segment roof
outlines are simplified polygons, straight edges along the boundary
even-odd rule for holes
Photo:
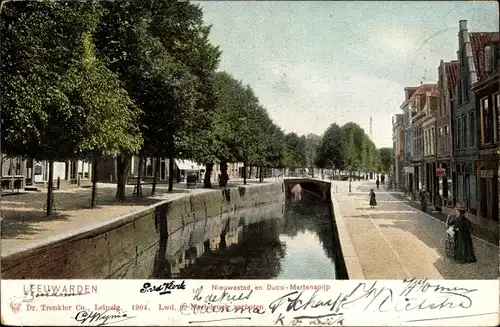
[[[175,159],[175,162],[179,170],[192,170],[196,171],[201,169],[203,167],[201,167],[196,163],[192,161],[187,160],[183,160]]]
[[[459,78],[458,75],[458,68],[459,66],[458,61],[452,61],[450,62],[445,62],[444,64],[445,72],[447,80],[447,87],[449,92],[451,92],[451,97],[454,98],[456,90],[456,86]]]
[[[483,76],[485,67],[484,48],[488,43],[497,43],[500,39],[500,32],[470,32],[469,35],[472,50],[472,54],[474,59],[474,63],[476,67],[477,76],[478,80]]]
[[[433,92],[437,91],[438,87],[438,85],[436,84],[421,84],[409,100],[410,101],[411,101],[418,95],[425,94],[428,92]]]

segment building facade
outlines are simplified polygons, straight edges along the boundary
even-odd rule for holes
[[[477,169],[478,175],[478,189],[477,196],[478,206],[477,215],[485,225],[493,229],[498,228],[499,212],[499,189],[500,131],[500,102],[499,81],[500,77],[499,60],[499,33],[471,33],[471,47],[476,54],[475,59],[477,78],[477,82],[473,84],[472,90],[475,94],[476,115],[479,119],[479,126],[477,135],[478,145]]]
[[[431,191],[431,187],[430,176],[432,175],[431,168],[434,159],[432,159],[431,143],[432,135],[431,137],[433,114],[433,106],[437,106],[437,98],[436,96],[437,84],[422,84],[413,94],[408,101],[410,107],[412,124],[411,122],[412,137],[411,164],[414,170],[413,181],[415,194],[423,188],[427,188],[427,191]],[[425,144],[427,140],[429,143]]]
[[[430,94],[426,94],[426,96],[420,98],[425,102],[423,105],[424,115],[422,119],[423,142],[423,168],[424,186],[430,195],[429,200],[434,203],[435,196],[438,190],[437,168],[436,161],[436,114],[438,105],[436,89],[435,87]]]
[[[393,166],[393,182],[396,187],[404,187],[404,178],[405,156],[404,119],[404,114],[396,114],[393,118],[393,151],[394,155]]]
[[[437,165],[439,169],[438,180],[438,191],[443,200],[443,204],[453,206],[453,194],[451,178],[451,170],[453,153],[452,150],[453,145],[452,130],[452,119],[453,103],[455,96],[455,88],[457,83],[458,67],[458,61],[445,62],[441,60],[438,70],[438,109],[436,115],[437,146],[436,157]]]
[[[459,22],[458,47],[457,54],[459,64],[458,71],[458,81],[456,87],[454,106],[452,115],[453,143],[453,157],[452,172],[454,204],[458,202],[466,205],[468,210],[474,214],[477,212],[476,188],[476,174],[477,134],[477,122],[475,100],[475,96],[471,88],[473,84],[477,82],[477,70],[472,49],[471,38],[472,33],[468,33],[467,21],[463,20]]]
[[[404,172],[403,184],[405,191],[412,195],[416,194],[415,193],[415,187],[414,182],[415,170],[411,163],[412,157],[413,145],[412,112],[410,103],[410,99],[419,87],[414,86],[412,87],[407,87],[404,89],[405,93],[405,100],[400,107],[403,113],[403,131],[404,129],[403,137],[405,141],[404,144],[403,173]]]
[[[27,161],[23,158],[19,156],[8,156],[4,154],[1,154],[0,159],[1,186],[2,191],[19,191],[25,189],[26,184]]]

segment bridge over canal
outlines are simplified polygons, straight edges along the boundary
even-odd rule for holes
[[[300,189],[308,191],[315,194],[319,196],[323,199],[327,199],[331,188],[331,182],[320,179],[311,178],[295,177],[285,177],[284,180],[284,185],[286,198],[291,198],[294,192],[298,191],[297,185],[300,185]]]

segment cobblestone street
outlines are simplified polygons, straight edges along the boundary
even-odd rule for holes
[[[454,262],[444,255],[444,242],[447,237],[444,223],[431,216],[413,208],[406,203],[395,198],[391,193],[380,190],[376,192],[378,205],[375,209],[371,209],[368,203],[368,193],[371,188],[376,189],[374,182],[368,182],[352,184],[352,193],[348,194],[347,182],[335,182],[333,188],[334,196],[344,221],[355,251],[359,259],[365,279],[398,279],[408,277],[436,279],[498,279],[499,256],[498,247],[479,238],[473,237],[474,247],[477,259],[476,263],[462,265]],[[337,194],[335,192],[337,185],[339,190]]]

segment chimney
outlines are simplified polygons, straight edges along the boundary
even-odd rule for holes
[[[417,87],[408,87],[404,89],[405,91],[405,101],[408,101],[415,92],[417,89]]]
[[[467,20],[460,20],[459,23],[460,31],[464,31],[467,30]]]

